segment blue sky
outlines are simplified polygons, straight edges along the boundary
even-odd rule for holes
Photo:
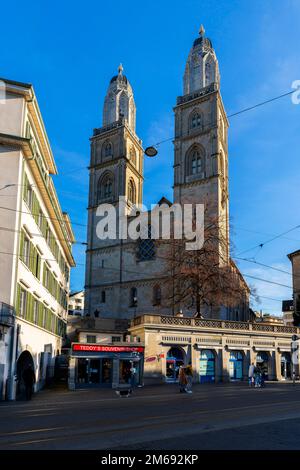
[[[10,19],[1,23],[2,43],[0,61],[1,77],[33,83],[59,170],[54,179],[63,208],[70,213],[77,240],[86,241],[88,173],[84,168],[89,164],[89,139],[93,128],[101,126],[102,106],[109,80],[116,72],[120,61],[133,87],[137,109],[137,132],[145,147],[173,135],[173,108],[177,96],[182,94],[182,79],[187,55],[202,22],[205,26],[206,34],[212,41],[219,60],[221,75],[221,90],[227,114],[291,90],[292,81],[300,79],[300,0],[209,0],[119,1],[53,2],[14,2],[14,15],[8,3],[1,6],[1,17]],[[278,101],[230,119],[229,142],[230,206],[234,255],[255,246],[299,224],[300,176],[300,105],[293,105],[289,96]],[[147,205],[155,202],[163,195],[172,198],[172,174],[173,151],[171,142],[160,146],[158,158],[145,160],[144,200]],[[287,253],[300,248],[300,229],[243,255],[284,270],[291,271]],[[291,286],[291,276],[248,262],[239,262],[241,272],[263,278]],[[290,298],[291,289],[249,279],[261,296],[277,299]],[[74,255],[79,265],[72,273],[71,288],[80,290],[84,284],[84,247],[75,244]],[[281,302],[261,298],[261,303],[253,306],[267,312],[280,314]]]

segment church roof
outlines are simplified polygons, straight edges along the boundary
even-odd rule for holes
[[[115,75],[115,77],[114,75],[110,81],[110,83],[112,83],[118,80],[118,79],[125,83],[126,85],[128,82],[127,77],[124,75]]]
[[[166,205],[172,206],[172,202],[167,199],[167,198],[163,196],[158,202],[157,205],[160,206],[163,204],[168,204]]]
[[[199,46],[197,45],[202,45],[202,44],[207,47],[212,49],[213,48],[211,40],[209,38],[203,37],[201,36],[194,41],[193,46],[194,47]]]

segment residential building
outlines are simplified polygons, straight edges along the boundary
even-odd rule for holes
[[[294,323],[294,301],[292,300],[286,300],[282,301],[282,306],[283,320],[285,325],[291,325],[291,327]]]
[[[68,314],[71,315],[79,316],[83,316],[84,312],[84,291],[80,291],[76,292],[70,293],[69,297],[68,308]]]
[[[75,240],[68,215],[62,211],[52,178],[57,172],[55,162],[35,93],[32,85],[1,78],[0,83],[5,92],[0,107],[0,217],[1,221],[0,234],[0,303],[9,306],[3,309],[14,313],[14,322],[0,342],[5,342],[7,353],[0,356],[2,361],[0,378],[2,393],[2,397],[13,399],[22,395],[24,387],[23,380],[23,372],[30,364],[33,368],[35,376],[35,390],[40,390],[53,374],[55,358],[60,352],[66,329],[68,298],[70,278],[70,270],[75,264],[72,254],[72,244]]]

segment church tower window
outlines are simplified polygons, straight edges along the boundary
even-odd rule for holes
[[[187,153],[187,165],[186,172],[187,176],[193,176],[197,175],[200,176],[204,174],[204,157],[202,149],[198,147],[193,147],[191,151]]]
[[[107,174],[101,177],[100,178],[98,184],[98,192],[97,199],[99,203],[102,200],[108,199],[112,197],[113,193],[113,179],[112,175],[108,174]]]
[[[147,238],[141,238],[139,239],[138,248],[138,252],[137,257],[139,261],[147,261],[151,260],[155,258],[155,244],[153,239],[152,238],[152,232],[151,227],[149,224],[148,229],[146,228],[148,231]]]
[[[128,183],[128,201],[133,204],[137,203],[136,202],[136,191],[134,182],[131,178]]]
[[[130,149],[130,160],[135,167],[136,165],[136,152],[133,146]]]
[[[132,287],[130,290],[130,307],[136,307],[137,305],[137,289],[136,287]]]
[[[202,118],[200,113],[198,112],[193,112],[191,117],[190,124],[190,128],[193,129],[201,127],[202,123]]]
[[[113,156],[113,152],[112,143],[109,141],[107,141],[103,143],[102,150],[102,156],[105,158],[111,157]]]
[[[154,306],[158,306],[161,305],[161,287],[159,285],[155,285],[153,289],[153,304]]]

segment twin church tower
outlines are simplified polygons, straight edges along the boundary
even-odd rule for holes
[[[120,196],[124,195],[129,213],[132,205],[140,206],[143,201],[143,170],[144,152],[141,141],[136,134],[136,108],[132,88],[120,65],[116,76],[111,79],[104,102],[102,127],[95,129],[91,141],[90,182],[88,217],[88,243],[86,267],[86,313],[102,317],[130,318],[143,313],[155,313],[165,315],[174,313],[164,289],[165,267],[163,257],[159,256],[160,245],[151,240],[138,241],[128,240],[99,240],[96,234],[96,226],[99,219],[96,214],[98,205],[104,203],[117,204]],[[217,58],[211,42],[205,35],[204,28],[200,27],[199,37],[195,40],[188,56],[184,74],[184,95],[177,98],[175,109],[174,168],[174,203],[204,203],[209,200],[211,213],[220,220],[219,228],[227,242],[225,257],[229,258],[228,167],[228,146],[227,142],[228,122],[220,94],[220,76]],[[229,314],[225,312],[221,315],[228,319]],[[181,306],[185,314],[185,306]]]

